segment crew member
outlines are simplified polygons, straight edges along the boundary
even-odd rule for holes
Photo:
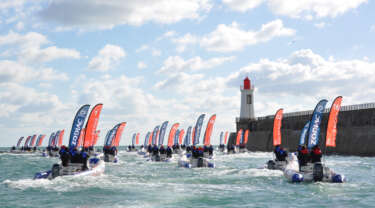
[[[311,162],[313,163],[317,162],[321,162],[321,160],[322,154],[320,149],[317,144],[316,146],[314,146],[310,154],[311,156]]]
[[[306,146],[301,146],[299,149],[298,154],[298,158],[300,167],[303,166],[307,165],[307,163],[308,163],[310,159],[308,149],[307,150]]]

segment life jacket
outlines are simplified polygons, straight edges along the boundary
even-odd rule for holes
[[[315,148],[313,151],[314,154],[317,155],[321,155],[322,154],[320,149],[319,148]]]
[[[308,150],[305,148],[300,151],[302,154],[308,154]]]

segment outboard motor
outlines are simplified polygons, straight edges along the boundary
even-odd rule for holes
[[[322,164],[320,163],[315,163],[313,167],[313,178],[315,182],[318,181],[322,181],[324,175],[323,168]]]
[[[271,170],[274,170],[276,165],[275,161],[271,160],[270,159],[267,163],[267,168]]]
[[[104,156],[104,160],[105,162],[109,162],[109,158],[108,154],[105,154]]]
[[[155,161],[160,161],[160,155],[158,154],[156,155],[155,156]]]
[[[51,175],[52,173],[52,178],[54,178],[60,175],[60,168],[59,164],[55,164],[52,166],[52,170]]]
[[[204,161],[202,157],[199,157],[197,161],[197,167],[203,167],[203,163]]]

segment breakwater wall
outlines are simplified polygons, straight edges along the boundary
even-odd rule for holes
[[[336,144],[336,148],[325,148],[325,138],[328,119],[328,112],[323,114],[319,143],[323,153],[328,154],[350,155],[363,156],[375,156],[375,108],[368,108],[364,109],[350,110],[341,111],[338,118]],[[248,150],[253,151],[273,151],[273,115],[252,120],[242,120],[238,119],[236,122],[237,126],[237,132],[240,128],[250,130],[247,146]],[[307,113],[303,115],[298,115],[284,116],[282,123],[281,133],[282,135],[282,147],[286,148],[290,151],[295,151],[298,145],[301,132],[304,126],[311,118],[311,114]],[[236,133],[232,133],[227,144],[235,144]]]

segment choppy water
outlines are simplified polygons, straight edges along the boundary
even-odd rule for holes
[[[348,179],[347,184],[311,183],[293,184],[286,181],[280,171],[273,171],[259,168],[272,157],[271,153],[250,153],[234,155],[216,155],[216,169],[186,169],[177,167],[177,161],[166,163],[147,162],[146,159],[134,153],[120,152],[120,164],[107,164],[104,176],[83,178],[61,177],[51,180],[32,180],[34,173],[51,168],[52,164],[58,162],[58,159],[44,158],[37,155],[22,155],[0,154],[0,207],[146,207],[253,207],[375,207],[375,158],[328,156],[324,160],[328,166],[333,167],[339,173],[343,173]]]

